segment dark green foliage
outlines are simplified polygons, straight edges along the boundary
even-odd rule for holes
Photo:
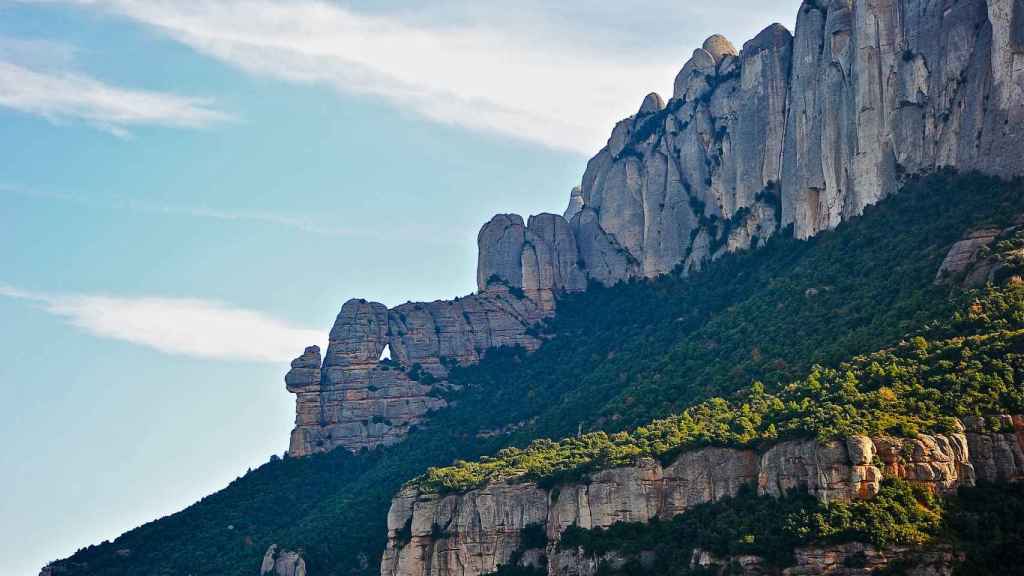
[[[1024,186],[983,177],[942,174],[910,184],[907,189],[836,229],[806,242],[775,236],[760,250],[724,257],[690,279],[672,275],[650,282],[631,282],[561,299],[556,317],[541,332],[554,335],[533,355],[515,349],[491,350],[481,364],[452,370],[454,404],[426,423],[400,444],[356,455],[340,452],[268,464],[181,512],[129,532],[112,542],[80,551],[72,560],[89,568],[68,574],[247,576],[257,572],[262,555],[272,542],[288,549],[303,548],[310,573],[322,576],[380,573],[378,563],[386,538],[386,515],[390,499],[403,483],[432,467],[494,453],[507,446],[525,446],[537,437],[568,437],[578,430],[616,432],[671,415],[716,396],[730,398],[756,381],[763,381],[766,394],[779,394],[781,385],[806,377],[815,364],[835,368],[841,361],[896,345],[909,333],[925,333],[928,324],[963,304],[947,288],[934,286],[932,280],[945,251],[969,229],[985,225],[1005,225],[1024,210]],[[477,436],[478,432],[498,429],[520,423],[511,435]],[[126,559],[114,553],[123,547],[133,551]],[[360,568],[361,554],[370,564]]]
[[[969,303],[946,322],[930,326],[927,334],[945,337],[934,342],[917,335],[894,348],[857,358],[834,369],[814,367],[809,375],[770,394],[759,381],[728,399],[718,397],[695,405],[674,416],[652,422],[631,431],[612,434],[596,432],[555,442],[543,439],[532,442],[526,449],[505,448],[494,456],[443,468],[432,468],[415,481],[421,489],[432,491],[459,491],[518,476],[549,486],[579,479],[591,471],[633,464],[640,456],[669,460],[684,448],[708,445],[741,446],[764,444],[787,438],[815,437],[825,439],[855,435],[881,435],[911,436],[926,432],[953,432],[957,416],[1024,412],[1024,354],[1024,286],[1014,285],[1003,288],[992,288]]]
[[[1024,574],[1024,491],[1024,482],[1010,485],[981,484],[974,488],[961,489],[957,497],[951,501],[946,520],[946,528],[959,551],[965,552],[966,558],[954,573],[958,576],[979,576],[995,574]]]
[[[655,134],[660,134],[664,131],[666,119],[673,112],[668,107],[650,114],[636,117],[634,124],[628,143],[626,144],[626,148],[633,148],[643,143]]]
[[[794,547],[812,544],[835,544],[854,541],[868,543],[880,548],[895,546],[920,546],[951,550],[963,558],[954,565],[956,576],[985,576],[993,574],[1024,574],[1021,555],[1024,550],[1024,483],[1005,485],[981,484],[977,487],[960,489],[958,494],[941,499],[905,481],[886,479],[879,494],[873,500],[825,504],[803,493],[791,494],[778,499],[754,495],[752,488],[741,490],[738,496],[694,507],[669,521],[642,523],[618,523],[606,529],[585,530],[572,525],[562,534],[561,549],[579,548],[597,558],[612,551],[628,559],[624,568],[617,571],[606,565],[601,570],[602,576],[625,574],[700,574],[689,567],[693,550],[699,548],[721,559],[747,554],[761,556],[769,565],[779,569],[792,563]],[[914,564],[912,556],[903,562],[894,562],[885,574],[897,574]],[[641,552],[655,552],[655,562],[644,567],[637,561]],[[865,559],[854,556],[847,560],[847,567],[855,567]]]
[[[704,202],[697,198],[692,196],[688,196],[688,200],[691,210],[695,216],[702,220],[705,218],[706,206]]]
[[[807,373],[814,364],[833,365],[850,357],[897,343],[907,333],[922,328],[930,319],[947,317],[951,304],[948,291],[931,283],[944,253],[966,230],[987,222],[1005,223],[1024,208],[1024,194],[982,178],[934,178],[876,207],[869,208],[866,216],[807,242],[774,237],[763,249],[724,258],[692,278],[665,277],[652,282],[625,283],[613,288],[594,287],[585,294],[564,298],[552,323],[553,339],[524,363],[524,354],[511,350],[497,352],[486,362],[455,371],[452,380],[504,407],[512,422],[539,415],[536,428],[555,431],[554,436],[570,436],[581,422],[586,429],[620,430],[679,411],[699,400],[734,392],[759,379],[770,389]]]
[[[403,526],[398,532],[396,536],[396,540],[400,543],[404,545],[410,542],[412,537],[412,517],[410,516],[407,520]]]
[[[510,294],[521,300],[525,298],[525,293],[522,288],[509,284],[507,280],[496,274],[491,274],[487,280],[487,285],[489,286],[493,284],[500,284],[506,286]],[[469,317],[467,313],[463,312],[464,317],[468,323],[469,321]]]
[[[616,570],[604,565],[601,574],[691,574],[690,564],[694,549],[704,550],[719,558],[744,555],[759,555],[771,566],[780,568],[792,565],[794,548],[812,543],[868,542],[880,547],[896,545],[918,545],[928,542],[940,532],[942,503],[926,491],[902,481],[889,479],[883,482],[880,493],[871,501],[824,504],[804,493],[787,495],[781,498],[757,496],[752,487],[745,488],[735,497],[695,506],[669,521],[654,520],[648,523],[617,523],[606,529],[587,530],[571,525],[564,533],[559,546],[564,549],[581,548],[586,554],[597,557],[613,552],[627,559],[625,570]],[[644,551],[654,552],[655,561],[644,568],[637,559]]]
[[[410,380],[419,382],[426,385],[431,385],[437,381],[436,377],[431,373],[423,369],[422,365],[418,363],[414,363],[411,367],[407,374]]]
[[[431,532],[430,536],[432,540],[436,541],[448,537],[446,530],[439,525],[435,523],[431,525]]]
[[[520,548],[524,550],[535,549],[542,549],[546,546],[547,540],[544,524],[531,524],[522,529],[520,535]]]

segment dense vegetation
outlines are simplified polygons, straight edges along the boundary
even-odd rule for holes
[[[793,564],[795,547],[812,544],[865,543],[880,547],[909,545],[937,549],[955,549],[965,556],[954,572],[962,576],[1021,573],[1019,562],[1024,543],[1024,487],[1020,485],[984,485],[960,490],[958,494],[942,499],[906,482],[890,479],[883,482],[881,491],[873,500],[825,504],[806,494],[793,494],[780,498],[757,496],[751,488],[740,492],[737,496],[694,507],[668,521],[655,520],[649,523],[618,523],[606,529],[587,530],[572,526],[565,531],[559,547],[566,549],[581,548],[584,553],[599,559],[612,552],[623,559],[619,564],[601,563],[599,576],[702,573],[690,566],[694,549],[704,550],[723,563],[731,557],[750,555],[762,557],[769,568],[782,568]],[[643,552],[653,552],[644,563]]]
[[[561,299],[557,316],[540,330],[551,338],[532,355],[516,349],[493,350],[479,365],[454,369],[451,379],[462,388],[451,395],[452,406],[433,415],[437,426],[424,426],[395,446],[354,455],[337,452],[298,460],[285,458],[250,472],[220,492],[179,513],[133,530],[112,542],[82,550],[69,560],[70,574],[252,575],[270,543],[304,551],[310,573],[321,575],[376,574],[385,539],[386,512],[392,495],[406,482],[431,467],[480,457],[510,446],[525,446],[538,437],[570,437],[579,429],[614,433],[683,411],[716,396],[732,399],[755,381],[763,382],[764,394],[785,395],[784,384],[808,378],[813,366],[837,367],[840,362],[889,347],[897,355],[907,334],[925,334],[929,342],[953,342],[952,335],[931,334],[928,329],[935,319],[947,319],[964,304],[958,291],[932,284],[935,273],[948,248],[968,230],[984,225],[1006,226],[1024,210],[1024,186],[973,175],[940,174],[913,183],[896,196],[866,210],[865,214],[808,241],[776,236],[761,250],[726,256],[690,278],[671,275],[656,280],[596,288]]]
[[[946,504],[944,527],[944,537],[967,556],[957,570],[957,576],[979,576],[995,574],[1024,574],[1024,566],[1021,562],[1021,553],[1024,548],[1024,483],[1007,485],[983,484],[973,488],[961,489],[956,497]]]
[[[823,440],[854,435],[882,435],[911,436],[919,433],[956,431],[958,416],[1024,413],[1024,286],[1016,284],[1003,288],[990,288],[945,323],[931,326],[927,334],[941,334],[947,338],[932,341],[919,334],[891,349],[859,357],[836,368],[814,367],[809,376],[786,385],[771,394],[760,381],[730,398],[712,398],[671,417],[657,420],[628,432],[595,432],[558,441],[538,439],[524,449],[510,447],[474,462],[461,461],[446,468],[432,468],[413,482],[425,491],[458,491],[512,478],[537,481],[548,485],[577,479],[589,471],[633,464],[640,456],[668,460],[684,448],[702,446],[749,446],[802,437],[816,437]]]
[[[758,495],[749,487],[734,497],[695,506],[670,520],[645,523],[618,523],[606,529],[585,530],[572,525],[564,532],[560,547],[564,549],[582,548],[585,554],[598,557],[614,552],[626,559],[625,565],[616,569],[608,565],[602,567],[599,574],[688,574],[694,549],[703,550],[720,559],[744,555],[761,556],[770,567],[780,568],[793,565],[795,547],[816,543],[864,542],[879,546],[926,544],[940,532],[942,507],[940,500],[926,491],[899,480],[886,480],[874,500],[824,504],[808,494],[794,494],[779,498]],[[643,551],[654,552],[655,560],[645,566],[639,559]]]

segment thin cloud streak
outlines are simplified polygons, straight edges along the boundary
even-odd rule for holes
[[[85,195],[60,192],[45,192],[0,184],[0,195],[7,194],[35,199],[68,202],[86,206],[107,206],[137,213],[186,217],[225,222],[263,224],[296,230],[304,233],[331,238],[359,238],[392,239],[405,233],[421,242],[430,242],[445,245],[462,240],[461,236],[453,235],[449,229],[417,224],[404,224],[399,231],[395,229],[384,231],[379,227],[365,228],[344,227],[320,224],[309,217],[268,212],[251,212],[226,210],[207,207],[157,203],[130,198],[120,197],[93,198]]]
[[[321,342],[323,331],[295,327],[261,312],[236,307],[220,302],[200,299],[155,297],[124,297],[82,294],[48,294],[23,290],[0,283],[0,296],[33,303],[49,314],[61,318],[69,324],[97,337],[122,341],[149,348],[168,354],[206,359],[263,362],[285,362],[298,355],[306,345]]]
[[[591,153],[605,143],[611,123],[635,111],[647,89],[669,86],[679,65],[676,58],[638,60],[618,57],[614,52],[587,50],[556,37],[546,36],[542,42],[528,33],[475,24],[456,26],[407,23],[392,15],[365,15],[330,3],[315,1],[242,0],[210,1],[65,0],[71,3],[100,9],[148,25],[202,53],[249,72],[292,82],[326,84],[342,92],[379,97],[390,104],[432,120],[541,143],[553,148]]]
[[[216,109],[208,99],[186,97],[168,93],[125,89],[110,85],[83,74],[62,70],[46,70],[27,67],[14,62],[0,59],[0,106],[28,114],[42,117],[54,123],[81,121],[121,137],[130,137],[129,127],[151,125],[180,128],[205,128],[213,124],[230,120],[230,115]]]

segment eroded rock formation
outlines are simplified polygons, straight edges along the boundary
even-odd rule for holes
[[[531,216],[525,226],[522,217],[512,214],[496,215],[482,228],[478,236],[479,249],[477,275],[478,290],[487,292],[493,284],[505,284],[510,287],[523,290],[528,297],[546,310],[552,310],[557,293],[581,291],[586,288],[586,276],[580,268],[576,239],[564,217],[552,214]]]
[[[667,466],[646,458],[633,466],[601,471],[578,483],[559,486],[549,490],[532,483],[503,482],[460,494],[439,495],[421,493],[414,487],[407,487],[394,498],[388,518],[389,542],[382,561],[381,576],[476,576],[492,572],[509,561],[518,550],[521,563],[545,558],[549,575],[591,575],[598,563],[577,550],[559,550],[557,544],[564,529],[572,524],[584,528],[607,527],[617,522],[646,522],[656,518],[668,519],[693,506],[736,494],[743,485],[756,485],[758,493],[776,496],[803,489],[825,502],[869,498],[878,493],[884,473],[922,484],[939,493],[948,493],[979,478],[994,481],[1012,481],[1024,478],[1024,418],[1004,416],[989,420],[969,419],[964,424],[965,432],[945,435],[920,435],[914,438],[856,437],[823,443],[812,440],[781,442],[760,455],[751,449],[707,448],[685,452]],[[802,549],[792,574],[822,574],[811,568],[842,562],[844,551],[842,547]],[[546,548],[527,555],[521,548],[522,530],[531,526],[542,526],[548,542]],[[871,558],[885,560],[886,551],[869,550]]]
[[[260,576],[306,576],[306,568],[305,561],[299,552],[280,549],[276,544],[270,546],[266,552],[262,561],[260,571]]]
[[[568,211],[586,268],[593,279],[608,282],[635,275],[656,276],[682,264],[686,270],[699,269],[704,261],[728,251],[752,247],[788,224],[801,239],[832,227],[895,191],[903,176],[949,166],[1009,176],[1022,174],[1024,167],[1014,153],[1024,142],[1024,55],[1019,41],[1023,9],[1009,0],[937,2],[918,0],[815,0],[801,6],[795,37],[779,25],[770,26],[737,52],[725,38],[713,36],[688,60],[675,80],[673,96],[665,106],[656,95],[648,96],[637,114],[616,124],[607,145],[589,162],[580,193],[573,193]]]
[[[486,349],[503,346],[522,346],[532,351],[540,342],[526,331],[549,312],[536,301],[514,293],[503,283],[494,283],[485,291],[456,300],[404,304],[388,310],[383,304],[351,299],[342,308],[331,331],[329,347],[321,365],[318,348],[312,347],[294,361],[286,379],[287,389],[297,395],[296,425],[291,434],[289,455],[301,456],[342,446],[351,450],[390,444],[400,439],[430,411],[446,405],[434,391],[443,386],[449,369],[456,365],[477,362]],[[390,353],[390,360],[381,360],[386,347]]]

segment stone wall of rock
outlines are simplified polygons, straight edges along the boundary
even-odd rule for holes
[[[896,190],[904,176],[949,167],[1015,177],[1024,171],[1016,152],[1024,143],[1024,8],[1013,0],[806,0],[799,11],[795,36],[778,24],[770,26],[737,51],[728,40],[715,34],[693,53],[676,78],[672,97],[667,103],[655,93],[647,96],[636,114],[616,124],[606,146],[589,161],[580,187],[573,190],[565,216],[576,238],[581,271],[589,278],[608,284],[634,276],[654,277],[680,266],[690,272],[725,252],[754,247],[789,224],[800,239],[833,227]]]
[[[886,474],[926,485],[938,493],[948,493],[963,485],[973,485],[977,478],[994,481],[1016,481],[1024,477],[1024,418],[1005,416],[991,421],[968,419],[961,434],[921,435],[914,438],[856,437],[823,443],[812,440],[782,442],[759,454],[752,449],[706,448],[684,453],[667,466],[646,458],[633,466],[599,471],[583,482],[544,489],[532,483],[501,483],[459,494],[440,495],[422,493],[410,486],[396,496],[388,516],[388,546],[381,564],[381,576],[476,576],[492,572],[519,551],[520,562],[544,562],[551,576],[592,575],[598,562],[574,550],[558,550],[559,535],[571,524],[585,528],[607,527],[617,522],[645,522],[657,518],[668,519],[693,506],[736,494],[743,485],[755,485],[759,494],[778,496],[790,491],[805,490],[825,502],[873,497],[880,490],[880,481]],[[548,542],[545,550],[520,550],[521,530],[530,526],[542,526]],[[836,558],[837,549],[805,549],[803,567],[823,565]],[[793,574],[818,574],[831,572],[797,571]]]
[[[546,310],[554,309],[555,296],[559,293],[581,291],[586,288],[586,277],[580,267],[576,238],[564,217],[552,214],[531,216],[525,226],[522,217],[514,214],[496,215],[482,228],[478,236],[478,257],[477,282],[479,291],[486,292],[496,283],[523,290],[528,297]]]
[[[444,387],[449,368],[477,362],[488,348],[517,345],[534,350],[540,341],[527,334],[527,329],[551,312],[536,300],[512,292],[508,286],[498,283],[479,293],[455,300],[404,304],[390,309],[378,303],[352,299],[344,304],[331,331],[328,349],[321,363],[319,348],[310,346],[293,364],[285,378],[287,389],[296,395],[296,424],[291,434],[289,454],[296,457],[329,450],[340,446],[354,451],[397,442],[430,412],[446,405],[435,391]],[[385,348],[390,352],[390,360],[381,361]]]

